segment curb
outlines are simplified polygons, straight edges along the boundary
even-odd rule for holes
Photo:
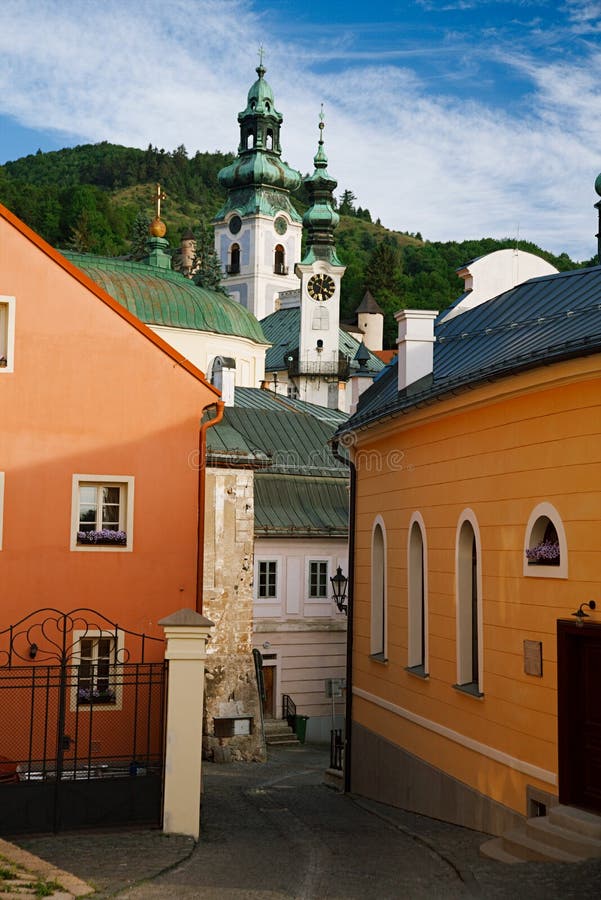
[[[29,872],[48,880],[59,882],[70,897],[82,897],[94,893],[95,889],[85,882],[70,873],[57,868],[52,864],[7,841],[0,838],[0,855],[4,857],[11,862],[22,867]],[[64,892],[52,895],[58,899],[66,896]]]

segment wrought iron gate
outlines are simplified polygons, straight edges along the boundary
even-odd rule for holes
[[[83,608],[66,613],[46,607],[0,632],[0,834],[29,833],[135,823],[160,824],[162,805],[165,688],[164,641],[123,629],[95,611]]]

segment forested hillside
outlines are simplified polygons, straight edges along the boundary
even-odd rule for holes
[[[233,159],[232,153],[197,153],[190,158],[183,145],[170,152],[150,146],[145,151],[102,142],[48,153],[38,153],[0,166],[0,201],[55,247],[105,255],[130,254],[140,216],[153,217],[152,195],[158,181],[168,196],[162,210],[172,248],[177,248],[182,232],[211,220],[225,197],[216,177],[220,169]],[[357,205],[353,193],[346,188],[337,198],[341,221],[337,233],[338,255],[347,267],[342,290],[342,317],[350,320],[367,287],[386,312],[385,340],[393,347],[397,327],[392,314],[400,308],[444,308],[462,292],[462,282],[456,277],[456,269],[471,259],[494,250],[514,246],[516,241],[487,238],[460,242],[428,242],[418,233],[389,231],[365,209]],[[558,257],[522,241],[519,248],[538,253],[562,271],[577,266],[565,253]],[[302,213],[306,200],[302,187],[294,201]]]

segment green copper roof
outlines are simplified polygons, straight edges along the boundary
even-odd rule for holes
[[[242,306],[225,295],[196,286],[193,282],[176,272],[132,261],[65,252],[64,255],[110,295],[146,324],[201,331],[243,337],[262,344],[268,343],[261,326],[254,316]]]
[[[266,372],[281,371],[287,369],[286,357],[298,350],[300,331],[300,308],[292,307],[276,311],[262,320],[261,324],[268,341],[272,345],[268,350],[266,356]],[[360,345],[359,341],[340,327],[339,332],[339,351],[351,359],[351,374],[360,368],[353,361]],[[384,363],[369,350],[369,356],[364,371],[376,373],[384,369]]]
[[[315,478],[299,476],[273,475],[258,471],[254,481],[255,534],[275,536],[346,536],[348,529],[348,515],[349,493],[346,479],[336,478]]]
[[[299,399],[295,399],[276,393],[272,390],[246,387],[235,387],[235,406],[248,409],[275,409],[280,411],[284,410],[309,414],[322,421],[335,427],[343,423],[349,418],[349,414],[338,410],[319,406]]]
[[[246,116],[261,115],[272,117],[281,122],[283,118],[281,114],[275,109],[275,104],[273,92],[270,86],[264,78],[266,71],[265,67],[261,63],[256,70],[258,77],[249,90],[247,100],[247,106],[245,110],[239,114],[239,121]]]

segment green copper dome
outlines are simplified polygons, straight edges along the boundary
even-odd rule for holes
[[[317,259],[325,259],[336,265],[341,265],[335,250],[334,230],[339,223],[339,216],[333,207],[333,192],[337,185],[337,181],[327,171],[328,160],[325,151],[323,137],[324,124],[322,111],[320,115],[318,149],[314,159],[315,171],[303,180],[310,197],[310,204],[303,218],[303,224],[307,231],[307,251],[302,263],[310,263]]]
[[[268,343],[260,324],[252,314],[237,302],[218,292],[202,288],[178,273],[142,263],[90,255],[64,252],[64,256],[84,272],[97,284],[135,316],[148,325],[163,326],[209,332],[246,338],[257,343]]]
[[[301,175],[281,160],[280,129],[283,117],[276,109],[272,89],[264,78],[266,71],[262,64],[256,69],[258,77],[249,90],[246,109],[237,115],[240,126],[240,140],[237,159],[218,173],[219,182],[228,192],[228,199],[216,216],[214,221],[221,221],[232,211],[242,216],[260,213],[274,216],[284,210],[294,221],[301,222],[300,217],[291,203],[288,194],[300,187]]]

